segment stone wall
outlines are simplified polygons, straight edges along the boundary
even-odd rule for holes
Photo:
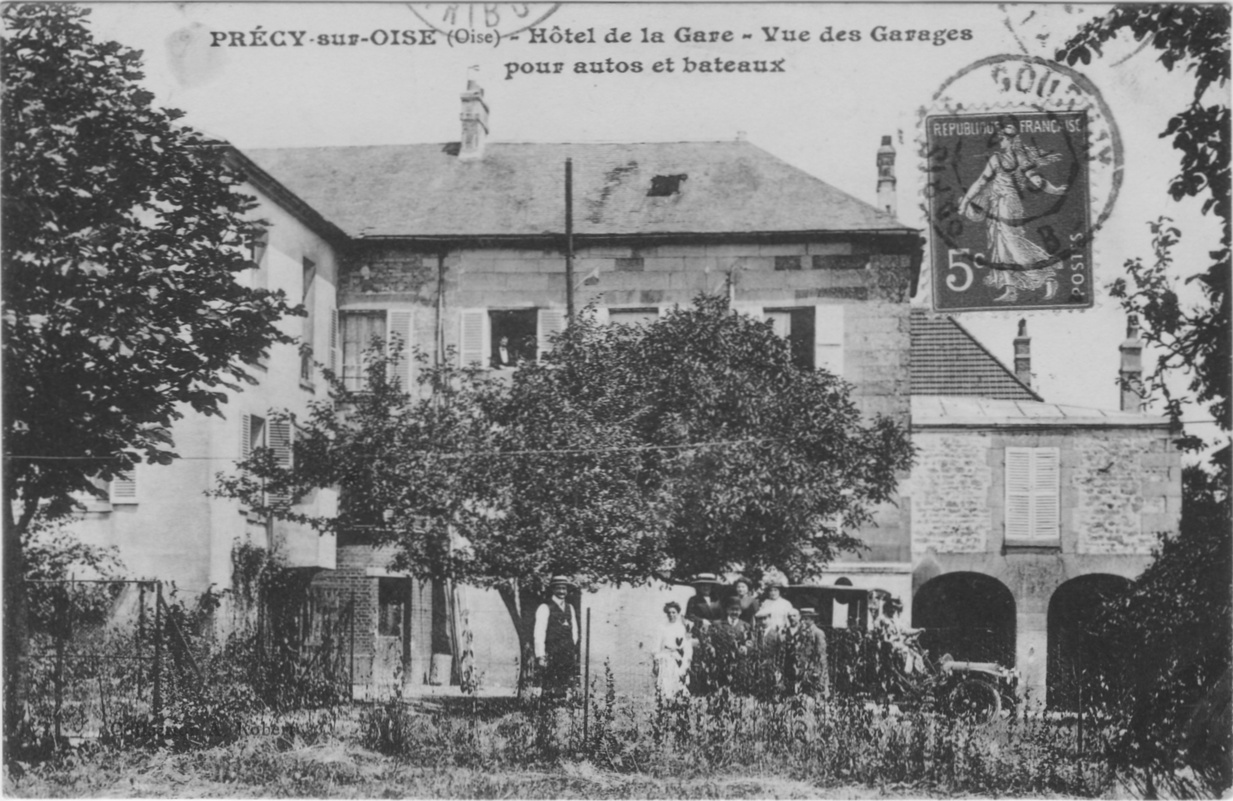
[[[990,459],[990,437],[987,432],[974,431],[958,433],[916,432],[912,438],[918,449],[918,460],[912,474],[912,554],[919,555],[931,549],[939,553],[983,552],[987,550],[991,531],[990,491],[992,482]]]
[[[1072,523],[1077,532],[1076,552],[1086,554],[1149,553],[1161,534],[1177,532],[1181,513],[1181,475],[1180,454],[1167,438],[1144,432],[1134,436],[1112,437],[1086,437],[1078,440],[1073,449],[1075,471],[1073,475],[1074,499]]]

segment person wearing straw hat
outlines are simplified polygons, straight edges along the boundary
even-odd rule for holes
[[[700,573],[694,577],[692,583],[696,594],[687,601],[684,618],[691,624],[693,636],[698,637],[700,633],[714,623],[720,622],[724,617],[723,607],[715,598],[715,591],[721,583],[714,573]]]
[[[566,600],[569,589],[573,584],[566,576],[556,575],[549,581],[550,597],[536,609],[534,632],[534,649],[544,699],[562,699],[577,679],[577,646],[579,639],[579,625],[573,609]]]

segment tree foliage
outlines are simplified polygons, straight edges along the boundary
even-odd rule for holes
[[[1106,604],[1096,622],[1096,632],[1112,645],[1116,663],[1122,667],[1128,705],[1116,710],[1120,726],[1110,754],[1117,767],[1155,776],[1158,783],[1178,782],[1178,769],[1189,766],[1206,785],[1205,792],[1225,790],[1233,784],[1233,722],[1230,718],[1230,656],[1233,652],[1233,601],[1228,583],[1233,572],[1233,502],[1218,480],[1197,466],[1184,470],[1185,502],[1179,535],[1162,540],[1153,562],[1138,579],[1131,591]],[[1196,789],[1179,784],[1172,792],[1193,795]]]
[[[240,179],[223,165],[221,147],[175,122],[181,112],[153,107],[151,94],[141,87],[140,53],[113,42],[95,42],[86,24],[88,10],[66,5],[10,5],[3,10],[8,33],[3,42],[3,348],[7,502],[20,502],[27,513],[44,501],[53,513],[70,508],[72,492],[92,490],[91,478],[108,479],[140,459],[167,464],[173,456],[169,426],[188,409],[216,414],[227,390],[249,379],[245,369],[275,341],[286,341],[274,324],[291,311],[280,294],[247,288],[235,278],[250,266],[247,246],[259,229],[247,217],[256,203],[238,191]]]
[[[602,582],[643,584],[658,576],[687,577],[695,572],[740,569],[756,574],[773,567],[799,578],[814,572],[840,552],[860,547],[847,532],[869,521],[871,507],[890,499],[912,456],[905,429],[884,417],[865,423],[839,377],[794,366],[787,346],[767,324],[730,312],[724,299],[700,297],[692,308],[674,310],[646,327],[600,325],[586,314],[559,337],[542,362],[523,363],[511,376],[444,366],[422,370],[424,386],[437,392],[409,395],[387,376],[388,354],[370,351],[368,391],[346,397],[333,376],[335,401],[315,404],[294,445],[293,467],[286,471],[266,452],[244,463],[244,473],[223,478],[221,491],[256,506],[272,494],[302,495],[319,486],[340,485],[343,497],[338,520],[296,517],[296,507],[272,512],[324,528],[366,532],[373,543],[397,545],[397,566],[425,578],[452,580],[499,589],[520,626],[529,601],[552,573],[568,573],[590,587]]]
[[[90,11],[66,4],[7,4],[2,11],[6,34],[0,42],[0,171],[4,238],[1,245],[3,339],[6,733],[13,732],[25,629],[23,536],[37,515],[55,518],[74,509],[74,493],[102,493],[98,485],[142,460],[165,464],[175,458],[170,426],[188,410],[216,415],[229,390],[251,380],[245,370],[274,342],[289,341],[275,326],[280,317],[294,313],[281,294],[247,288],[236,277],[250,266],[247,247],[260,228],[250,217],[256,201],[238,191],[241,179],[225,166],[223,147],[176,123],[181,112],[154,107],[152,95],[141,87],[140,53],[113,42],[96,42],[85,22]]]
[[[1210,265],[1184,279],[1200,287],[1202,304],[1187,310],[1180,299],[1169,266],[1168,250],[1181,234],[1165,220],[1153,224],[1156,263],[1145,266],[1139,258],[1126,263],[1131,282],[1120,279],[1110,288],[1129,313],[1137,314],[1145,324],[1144,337],[1160,354],[1154,372],[1146,377],[1146,388],[1166,400],[1168,412],[1179,420],[1184,405],[1194,402],[1207,407],[1222,430],[1229,431],[1233,420],[1229,403],[1231,354],[1230,349],[1230,112],[1227,102],[1211,102],[1208,91],[1228,83],[1230,66],[1230,6],[1223,4],[1120,5],[1084,25],[1057,53],[1058,60],[1089,63],[1093,52],[1100,55],[1103,45],[1125,31],[1159,51],[1158,61],[1168,70],[1181,69],[1194,75],[1194,90],[1183,109],[1170,119],[1160,137],[1169,138],[1181,157],[1179,173],[1170,181],[1169,192],[1176,201],[1188,197],[1203,198],[1202,212],[1214,212],[1222,224],[1220,247],[1210,252]],[[1175,394],[1166,379],[1178,373],[1187,375],[1188,394]],[[1227,444],[1216,460],[1227,477],[1229,451]]]

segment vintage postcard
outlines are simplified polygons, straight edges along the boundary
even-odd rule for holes
[[[22,722],[6,717],[13,794],[481,796],[841,797],[1228,792],[1228,654],[1202,651],[1137,627],[1161,597],[1222,597],[1220,545],[1187,545],[1187,522],[1225,515],[1228,397],[1228,7],[1033,3],[752,3],[90,2],[4,6],[5,348],[6,580],[23,612],[5,634]],[[115,747],[128,755],[80,776],[52,757],[71,747],[89,761]],[[1170,574],[1157,560],[1189,558],[1197,581],[1142,593]],[[1191,688],[1166,704],[1153,694],[1163,685]]]

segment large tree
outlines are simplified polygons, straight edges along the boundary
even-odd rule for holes
[[[95,41],[85,21],[89,11],[69,5],[8,4],[2,10],[6,33],[0,42],[3,229],[0,263],[3,273],[4,532],[6,735],[20,710],[16,696],[24,642],[23,537],[37,516],[56,517],[72,511],[75,493],[100,493],[99,485],[142,461],[165,464],[176,458],[170,427],[188,411],[216,415],[230,391],[251,380],[245,369],[275,342],[288,341],[275,324],[292,310],[281,294],[246,288],[236,275],[251,267],[248,247],[260,229],[250,218],[256,202],[239,191],[241,178],[223,165],[223,148],[175,122],[181,113],[152,105],[153,96],[141,86],[141,54],[117,43]]]
[[[1229,397],[1233,354],[1230,341],[1230,203],[1230,112],[1227,97],[1211,90],[1227,86],[1230,73],[1230,7],[1225,4],[1144,4],[1119,6],[1085,24],[1057,53],[1057,60],[1089,63],[1093,52],[1099,55],[1107,42],[1125,34],[1152,46],[1165,70],[1180,69],[1194,75],[1194,86],[1182,109],[1170,118],[1162,134],[1180,154],[1180,171],[1169,181],[1168,192],[1176,200],[1191,197],[1202,199],[1202,212],[1215,214],[1221,222],[1220,245],[1209,253],[1210,263],[1183,280],[1199,287],[1200,303],[1189,307],[1180,297],[1168,249],[1182,232],[1166,222],[1154,223],[1156,257],[1150,264],[1134,258],[1125,264],[1130,280],[1118,279],[1110,289],[1128,312],[1138,315],[1144,324],[1144,337],[1158,354],[1155,369],[1144,378],[1147,390],[1163,399],[1170,414],[1180,420],[1186,407],[1192,403],[1207,408],[1225,433],[1233,426]],[[1214,461],[1227,480],[1230,450],[1226,443]],[[1178,376],[1185,376],[1186,392],[1175,391]],[[1201,443],[1192,439],[1187,444],[1197,448]]]
[[[1202,198],[1202,213],[1214,213],[1222,225],[1219,246],[1209,252],[1209,263],[1183,279],[1198,286],[1199,303],[1184,302],[1172,251],[1183,231],[1165,218],[1151,223],[1154,257],[1147,263],[1136,257],[1125,264],[1129,279],[1118,279],[1110,289],[1128,313],[1138,315],[1144,323],[1144,337],[1157,353],[1155,368],[1145,379],[1146,392],[1162,400],[1175,421],[1196,405],[1209,410],[1225,440],[1217,448],[1208,472],[1193,466],[1185,470],[1180,534],[1163,540],[1152,564],[1125,593],[1107,605],[1095,631],[1112,646],[1115,661],[1125,665],[1126,697],[1115,710],[1113,764],[1141,782],[1151,797],[1163,783],[1175,794],[1226,793],[1233,780],[1233,732],[1230,728],[1233,601],[1229,578],[1233,563],[1233,500],[1230,496],[1230,403],[1230,161],[1228,100],[1212,90],[1227,86],[1230,66],[1230,10],[1228,5],[1120,5],[1084,25],[1057,53],[1058,60],[1090,62],[1106,43],[1124,33],[1152,47],[1165,70],[1182,69],[1194,76],[1194,89],[1162,133],[1180,154],[1180,169],[1167,188],[1173,199]],[[1182,442],[1194,450],[1205,443],[1193,435]]]
[[[362,530],[371,543],[397,546],[396,566],[423,578],[464,582],[500,591],[525,647],[530,638],[530,612],[551,573],[571,573],[587,586],[608,583],[644,584],[659,577],[683,579],[699,571],[744,570],[756,575],[773,566],[796,579],[807,577],[840,552],[861,547],[848,532],[869,521],[873,506],[890,500],[913,455],[904,428],[887,418],[863,420],[842,380],[825,371],[795,367],[787,344],[765,323],[731,312],[722,298],[702,297],[690,308],[673,310],[646,327],[600,325],[586,313],[560,336],[542,362],[525,362],[510,377],[443,366],[422,370],[425,392],[406,394],[385,368],[389,355],[372,352],[367,391],[341,398],[342,387],[334,380],[335,401],[316,404],[297,437],[290,471],[264,451],[243,465],[246,471],[223,479],[221,490],[255,506],[271,496],[301,495],[321,486],[340,485],[343,497],[338,519],[296,518],[295,506],[270,512],[350,535]]]

